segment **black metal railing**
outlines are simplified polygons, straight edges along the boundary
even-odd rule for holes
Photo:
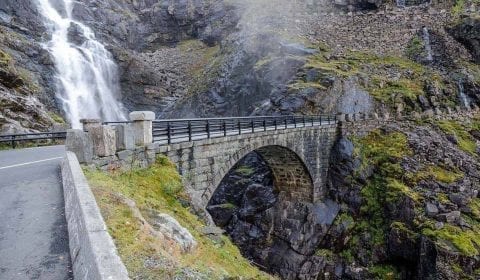
[[[13,148],[16,148],[19,143],[35,143],[42,140],[62,140],[66,138],[66,132],[65,131],[61,132],[48,132],[32,133],[18,134],[0,135],[0,144],[5,144],[9,145]]]
[[[337,120],[335,115],[320,115],[318,116],[273,116],[245,117],[219,118],[187,119],[153,120],[153,134],[154,142],[159,142],[168,144],[198,140],[209,138],[225,137],[231,135],[237,135],[247,133],[252,133],[270,130],[290,129],[291,128],[318,126],[328,124],[335,124]]]

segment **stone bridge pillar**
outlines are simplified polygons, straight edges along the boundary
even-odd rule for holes
[[[152,134],[153,130],[153,124],[152,122],[155,118],[155,113],[150,111],[134,111],[129,114],[130,119],[133,123],[132,125],[135,136],[135,144],[141,146],[145,146],[153,142],[153,138]]]

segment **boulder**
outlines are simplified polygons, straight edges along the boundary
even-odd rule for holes
[[[190,252],[197,247],[197,242],[188,230],[179,224],[177,220],[167,214],[161,213],[153,217],[152,226],[157,230],[163,234],[167,238],[173,240],[179,245],[183,252]]]

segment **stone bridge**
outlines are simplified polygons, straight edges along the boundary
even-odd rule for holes
[[[222,180],[236,163],[248,154],[254,151],[258,153],[269,166],[273,175],[274,185],[278,191],[285,192],[292,197],[313,202],[322,198],[325,190],[324,186],[327,175],[331,149],[338,135],[337,124],[324,124],[324,125],[291,129],[268,131],[217,138],[159,146],[156,152],[164,154],[177,166],[186,188],[192,199],[193,205],[198,209],[205,209],[214,192]]]
[[[81,163],[93,163],[105,169],[145,167],[154,162],[158,154],[166,155],[177,167],[195,210],[204,211],[212,196],[222,180],[241,159],[251,152],[256,152],[266,162],[273,174],[274,186],[278,192],[288,196],[292,200],[299,200],[313,202],[323,199],[326,191],[330,154],[333,146],[338,137],[351,133],[357,134],[363,130],[371,130],[386,121],[377,117],[369,118],[359,115],[338,115],[333,122],[316,121],[312,118],[309,125],[303,116],[303,127],[289,126],[286,121],[283,128],[278,127],[280,123],[274,122],[274,127],[265,124],[257,131],[253,120],[250,133],[240,132],[234,135],[228,134],[234,130],[226,130],[225,120],[215,131],[213,123],[207,124],[208,135],[217,138],[195,139],[199,135],[192,132],[190,120],[187,125],[188,132],[183,131],[179,143],[168,144],[173,130],[167,123],[168,142],[153,142],[159,140],[155,138],[154,114],[150,112],[131,112],[131,121],[124,123],[101,124],[99,120],[84,120],[84,130],[67,130],[66,149],[75,152]],[[170,119],[156,122],[170,123]],[[172,123],[180,120],[171,120]]]

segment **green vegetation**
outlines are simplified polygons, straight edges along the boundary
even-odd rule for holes
[[[418,237],[418,233],[415,232],[408,228],[406,224],[399,222],[394,222],[389,226],[393,229],[396,229],[400,231],[401,232],[406,233],[409,239],[414,240]]]
[[[441,130],[448,134],[455,136],[458,142],[459,148],[471,154],[476,155],[476,143],[472,136],[468,132],[469,128],[461,124],[457,121],[443,120],[436,123]]]
[[[440,166],[435,166],[431,165],[423,168],[419,171],[411,176],[413,181],[415,183],[421,180],[428,180],[433,179],[433,180],[449,184],[454,182],[460,179],[464,176],[463,172],[457,170],[453,171],[446,170],[446,169]]]
[[[370,266],[369,271],[374,275],[375,279],[384,280],[391,280],[400,279],[400,275],[396,268],[394,266],[390,265],[377,265],[372,267],[371,268]]]
[[[452,8],[452,12],[454,16],[458,16],[464,12],[465,8],[465,0],[456,0],[455,4]]]
[[[472,215],[475,219],[480,220],[480,198],[473,198],[468,205],[472,213]]]
[[[12,59],[10,55],[5,52],[1,50],[0,51],[0,67],[4,68],[5,67],[9,67]]]
[[[374,175],[368,180],[366,185],[362,188],[361,193],[363,201],[361,209],[362,218],[356,221],[354,232],[357,234],[368,232],[371,238],[370,250],[372,250],[377,246],[385,244],[386,233],[390,225],[385,220],[385,207],[389,204],[393,204],[403,197],[410,197],[413,201],[417,202],[422,199],[420,194],[411,189],[403,180],[403,172],[399,163],[402,158],[413,153],[408,146],[407,137],[403,134],[399,132],[386,132],[377,130],[370,133],[365,137],[352,139],[355,144],[357,155],[361,157],[363,161],[362,168],[369,166],[374,166],[375,170]]]
[[[410,42],[406,49],[406,55],[411,58],[413,58],[419,55],[420,55],[424,54],[425,48],[423,40],[418,36],[414,36]]]
[[[324,257],[327,262],[332,261],[334,260],[335,256],[333,252],[331,250],[327,249],[318,249],[315,253],[316,256],[319,256]]]
[[[181,42],[178,47],[182,53],[191,53],[194,58],[194,63],[189,66],[188,76],[191,80],[190,86],[188,90],[190,95],[204,92],[209,88],[219,75],[220,68],[225,57],[221,54],[220,45],[208,46],[199,40],[187,40]]]
[[[449,248],[451,243],[460,253],[469,256],[473,256],[479,254],[478,248],[480,248],[480,236],[478,233],[478,229],[470,230],[463,230],[460,228],[449,224],[445,224],[444,228],[438,229],[426,228],[422,230],[423,234],[432,238],[436,240],[439,245]]]
[[[132,279],[173,279],[181,276],[184,271],[196,271],[204,275],[206,279],[222,279],[230,277],[245,279],[270,279],[271,277],[257,269],[242,257],[237,247],[226,237],[222,237],[220,242],[210,239],[199,233],[204,224],[197,216],[191,213],[189,209],[183,206],[187,200],[178,174],[174,166],[164,157],[160,157],[154,165],[147,169],[140,169],[127,172],[114,171],[107,173],[94,170],[85,169],[85,173],[89,181],[109,230],[116,243],[121,257],[128,269]],[[140,221],[135,218],[132,211],[119,197],[123,197],[133,200],[147,221],[151,211],[157,211],[168,214],[175,218],[179,223],[190,231],[198,243],[198,247],[191,253],[184,254],[167,251],[162,247],[162,241],[158,239],[149,232]]]
[[[47,112],[50,117],[57,123],[61,124],[65,124],[66,123],[64,119],[62,118],[64,117],[62,117],[56,113],[51,111],[50,111],[48,112]]]
[[[241,165],[235,169],[235,172],[243,176],[249,176],[253,174],[255,172],[253,168],[249,166],[243,165]]]
[[[448,204],[450,203],[450,199],[448,197],[445,193],[438,193],[437,195],[437,199],[440,203],[444,204]]]

